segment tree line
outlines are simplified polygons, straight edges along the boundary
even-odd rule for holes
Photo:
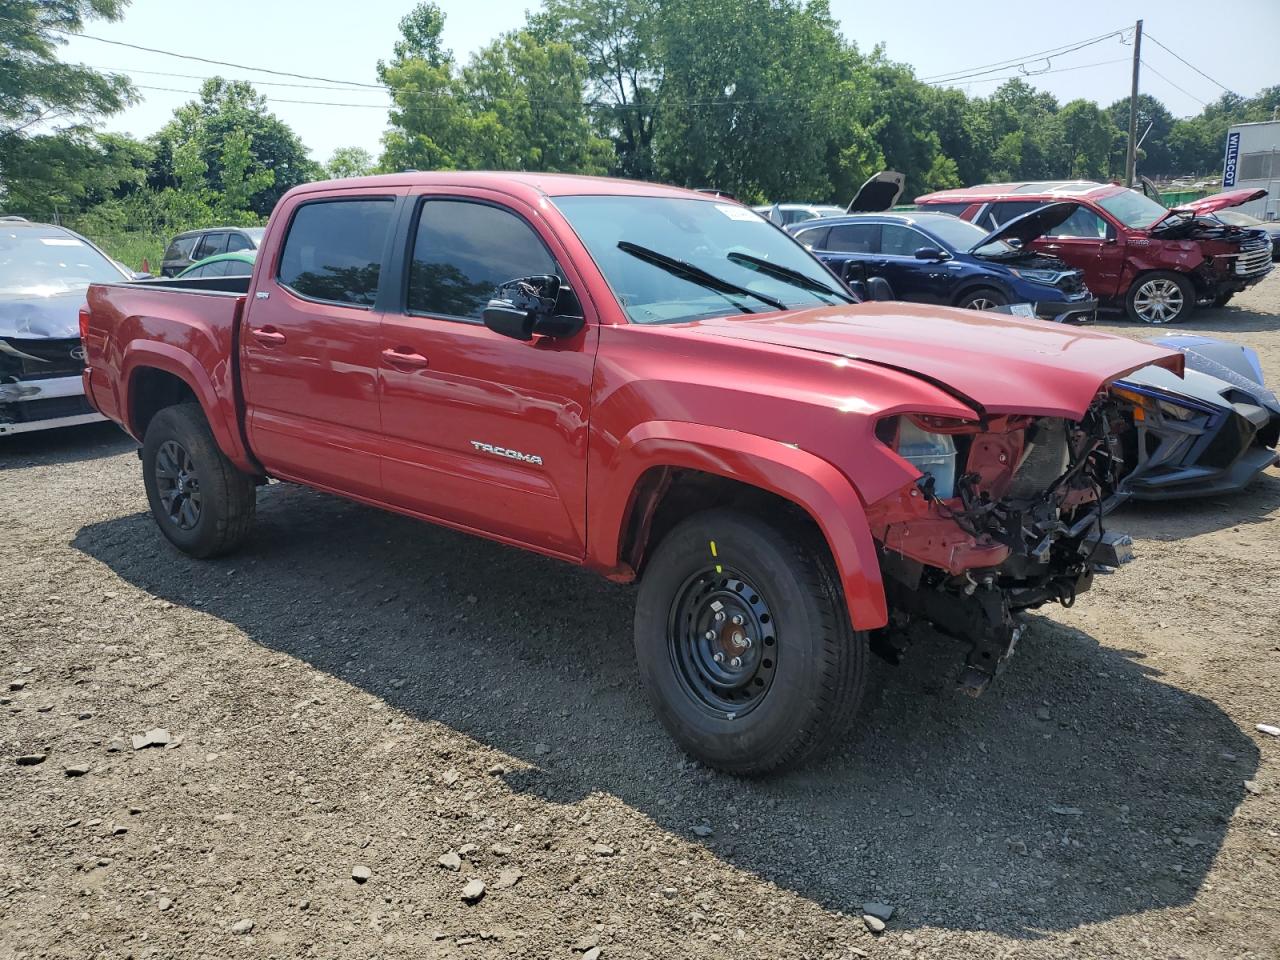
[[[1022,79],[1009,79],[985,97],[922,82],[911,66],[891,61],[879,45],[866,52],[842,35],[823,0],[545,0],[523,23],[462,60],[443,45],[445,15],[435,3],[419,3],[400,21],[400,37],[375,71],[392,100],[382,144],[344,148],[320,165],[250,83],[213,78],[155,134],[141,140],[94,129],[98,120],[131,104],[138,94],[127,78],[65,63],[58,58],[59,39],[95,16],[118,20],[129,0],[4,0],[0,5],[0,211],[45,219],[61,216],[102,232],[130,229],[164,233],[203,223],[261,223],[285,190],[308,180],[412,169],[507,169],[615,175],[725,190],[747,201],[790,200],[846,202],[864,179],[884,167],[905,173],[909,194],[986,181],[1077,177],[1103,180],[1123,173],[1129,109],[1127,97],[1105,106],[1080,98],[1064,104]],[[1139,102],[1139,172],[1152,177],[1211,174],[1219,170],[1226,130],[1232,122],[1270,119],[1280,103],[1280,85],[1248,98],[1226,93],[1193,118],[1175,118],[1159,100],[1144,93]]]

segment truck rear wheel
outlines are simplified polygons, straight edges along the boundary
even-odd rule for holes
[[[1129,317],[1134,320],[1156,325],[1180,322],[1186,319],[1194,309],[1196,301],[1195,290],[1189,278],[1174,272],[1160,271],[1146,274],[1138,278],[1131,286],[1126,297],[1126,307]]]
[[[152,514],[162,533],[178,548],[193,557],[208,558],[232,551],[249,535],[255,513],[256,489],[253,478],[239,471],[220,451],[199,404],[187,403],[163,408],[148,424],[142,450],[144,483]]]
[[[854,631],[824,543],[791,536],[755,517],[732,510],[716,509],[691,516],[674,527],[654,550],[640,587],[635,620],[635,645],[642,677],[659,720],[682,748],[707,765],[738,775],[763,775],[799,765],[840,739],[861,702],[867,669],[868,637]]]

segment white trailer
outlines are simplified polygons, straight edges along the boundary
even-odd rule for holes
[[[1280,220],[1280,119],[1262,122],[1237,124],[1230,127],[1227,134],[1222,185],[1224,189],[1262,188],[1269,192],[1266,197],[1242,205],[1236,209],[1264,220]]]

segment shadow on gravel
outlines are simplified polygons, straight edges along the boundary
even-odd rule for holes
[[[1116,512],[1108,522],[1108,527],[1145,539],[1171,541],[1213,532],[1225,528],[1267,522],[1280,503],[1280,469],[1273,467],[1256,479],[1244,491],[1197,500],[1156,502],[1131,502]]]
[[[903,667],[876,666],[863,712],[843,751],[818,766],[773,781],[744,782],[688,764],[653,719],[633,668],[631,591],[550,560],[296,488],[274,485],[260,492],[258,533],[239,555],[214,562],[194,562],[169,549],[143,513],[84,527],[73,544],[151,594],[222,617],[257,642],[373,693],[412,717],[446,725],[530,765],[505,776],[512,789],[570,805],[593,792],[611,793],[673,833],[705,845],[725,862],[834,910],[857,913],[864,900],[884,900],[899,908],[892,925],[992,931],[1025,938],[1191,901],[1222,843],[1229,820],[1259,762],[1256,747],[1214,703],[1163,683],[1134,657],[1040,617],[1008,672],[982,700],[969,700],[950,690],[960,652],[948,642],[926,642]],[[715,834],[699,841],[689,830],[706,818]]]
[[[114,423],[101,422],[0,437],[0,470],[90,461],[118,454],[136,446],[135,442]]]
[[[1182,334],[1193,334],[1207,336],[1244,333],[1269,332],[1280,329],[1280,314],[1259,312],[1229,304],[1221,308],[1205,306],[1197,307],[1189,323],[1169,326],[1153,326],[1130,320],[1120,311],[1105,311],[1100,314],[1098,322],[1106,327],[1108,332],[1113,332],[1139,339]]]

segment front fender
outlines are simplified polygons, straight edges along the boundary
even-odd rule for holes
[[[243,445],[237,425],[234,398],[219,393],[205,367],[190,353],[166,342],[136,338],[128,343],[122,352],[120,381],[123,385],[123,395],[120,399],[120,414],[132,436],[140,440],[139,425],[134,422],[133,388],[137,382],[137,373],[148,368],[161,370],[179,378],[190,387],[200,404],[219,448],[239,468],[251,472],[254,468]]]
[[[800,506],[817,522],[831,551],[855,630],[875,629],[887,624],[887,606],[876,550],[861,500],[850,481],[832,464],[794,446],[724,428],[674,421],[653,421],[637,425],[622,438],[601,477],[592,477],[594,496],[588,510],[588,555],[593,565],[612,570],[618,567],[621,541],[638,482],[647,470],[659,467],[692,469],[734,480],[768,491]]]

